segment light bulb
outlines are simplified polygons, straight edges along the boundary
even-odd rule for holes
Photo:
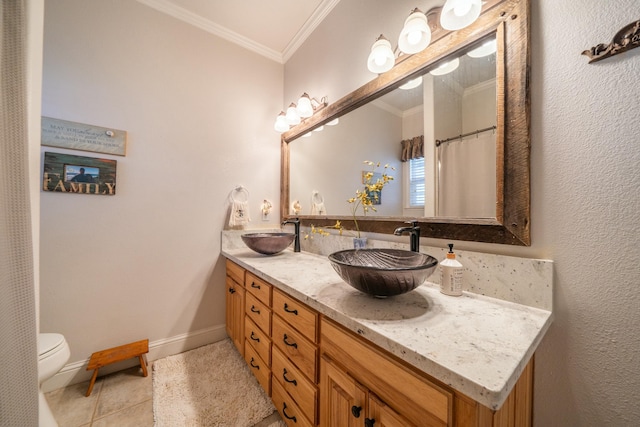
[[[431,33],[426,15],[417,9],[415,9],[406,20],[399,36],[398,43],[398,47],[403,53],[410,54],[415,54],[425,49],[429,44],[431,40]]]
[[[440,15],[440,21],[441,27],[447,30],[458,30],[466,27],[472,24],[480,15],[482,7],[482,0],[447,0],[442,9]]]
[[[280,133],[288,131],[290,126],[289,125],[286,121],[285,113],[281,112],[277,117],[274,126],[275,131],[280,132]]]
[[[296,109],[300,117],[303,118],[311,117],[313,114],[313,109],[309,95],[305,93],[299,98]]]
[[[472,6],[472,5],[471,1],[465,0],[459,0],[455,5],[453,9],[454,14],[458,17],[461,17],[467,14],[471,10]]]
[[[300,117],[296,109],[296,105],[292,102],[288,108],[287,107],[286,117],[286,121],[289,125],[294,126],[300,123],[301,121]]]
[[[368,69],[374,73],[383,73],[393,68],[395,61],[395,57],[391,48],[391,45],[389,41],[381,35],[372,46],[367,62]]]
[[[419,31],[410,31],[407,35],[407,40],[411,45],[415,45],[420,42],[420,41],[422,37],[422,33]]]

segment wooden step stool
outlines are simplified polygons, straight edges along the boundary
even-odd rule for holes
[[[144,378],[148,375],[145,361],[142,355],[148,353],[148,339],[135,342],[112,348],[92,353],[86,370],[94,370],[86,395],[90,396],[100,368],[104,366],[131,358],[138,357],[140,362]]]

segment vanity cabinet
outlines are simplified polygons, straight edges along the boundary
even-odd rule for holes
[[[473,427],[530,427],[532,415],[533,359],[529,362],[512,391],[500,409],[495,411],[432,377],[325,316],[232,262],[227,261],[227,331],[259,382],[271,398],[287,426],[358,427],[429,426]]]
[[[228,335],[240,353],[244,356],[244,326],[245,296],[244,280],[245,276],[245,270],[241,267],[227,259],[226,264],[226,330]]]

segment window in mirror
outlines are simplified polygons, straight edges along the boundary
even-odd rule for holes
[[[408,162],[409,172],[409,208],[423,208],[425,203],[425,178],[424,157],[412,159]]]

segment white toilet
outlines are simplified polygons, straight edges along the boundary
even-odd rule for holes
[[[58,425],[49,407],[41,387],[43,382],[55,375],[66,363],[70,356],[70,349],[63,335],[55,333],[39,333],[37,344],[38,354],[38,372],[39,394],[39,427],[57,427]]]

